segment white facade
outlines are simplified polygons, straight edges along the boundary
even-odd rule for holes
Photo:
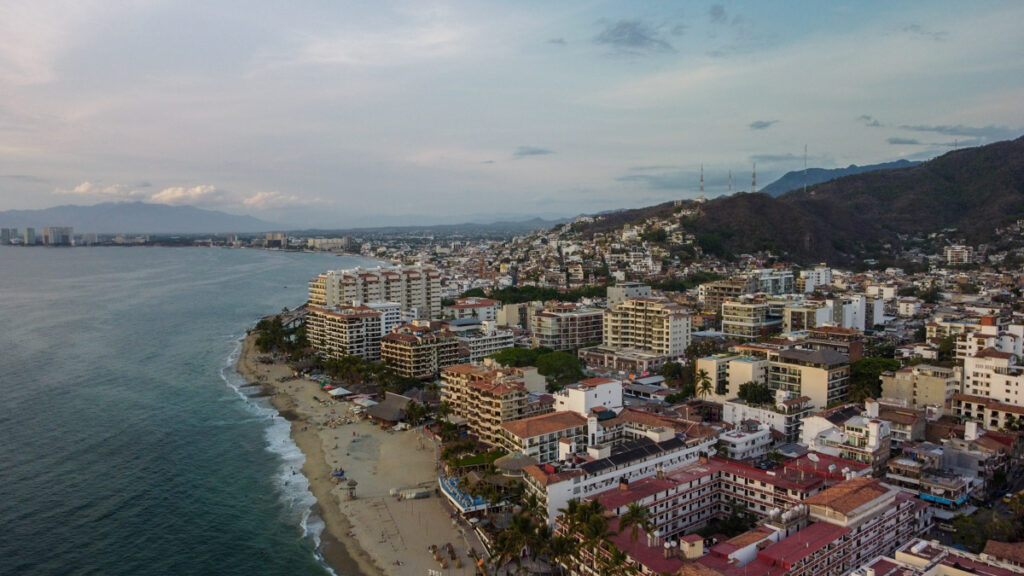
[[[987,349],[973,356],[964,359],[964,393],[971,395],[984,397],[1015,406],[1024,406],[1024,367],[1018,365],[1019,358],[1014,354]]]
[[[567,386],[554,394],[556,411],[571,411],[586,417],[594,408],[600,407],[617,413],[622,410],[622,395],[623,385],[621,381],[602,378],[593,378]]]
[[[551,476],[545,476],[544,481],[540,481],[534,474],[529,474],[525,477],[527,490],[536,495],[546,510],[549,525],[554,525],[560,509],[566,508],[570,499],[582,500],[619,484],[620,480],[624,479],[630,482],[653,476],[660,470],[669,470],[697,462],[701,454],[714,453],[714,446],[717,441],[716,435],[705,438],[689,438],[673,448],[604,468],[597,472],[591,474],[579,468]]]
[[[771,426],[757,422],[755,426],[749,427],[741,425],[738,429],[720,434],[718,448],[721,456],[735,460],[744,460],[761,457],[768,453],[772,444]]]
[[[403,323],[400,304],[393,302],[374,302],[365,305],[381,313],[381,335],[382,337],[388,334],[397,326]]]
[[[494,322],[483,322],[481,330],[466,334],[458,334],[459,340],[468,346],[470,353],[470,362],[480,361],[492,354],[504,349],[514,347],[514,335],[512,331],[498,329]]]
[[[379,302],[395,302],[400,304],[403,311],[416,310],[420,316],[433,318],[441,315],[441,274],[436,268],[428,266],[405,266],[401,267],[379,267],[367,269],[359,267],[350,269],[329,271],[310,281],[310,302],[329,308],[334,308],[354,302],[368,303]]]
[[[829,285],[832,281],[832,273],[830,268],[824,265],[820,265],[810,270],[804,270],[800,272],[800,276],[804,279],[804,293],[813,293],[816,288]]]

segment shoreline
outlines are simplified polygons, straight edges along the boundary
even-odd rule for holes
[[[458,552],[458,568],[454,561],[442,573],[454,575],[475,575],[474,562],[467,556],[470,548],[478,553],[483,550],[472,531],[461,527],[452,519],[450,505],[436,493],[419,500],[399,500],[393,495],[396,490],[415,486],[437,487],[436,449],[432,440],[419,429],[395,432],[349,415],[350,402],[320,402],[328,397],[313,380],[293,378],[291,368],[279,362],[264,362],[255,346],[255,333],[244,337],[236,368],[249,384],[261,386],[257,397],[267,397],[271,405],[290,424],[290,437],[306,458],[301,470],[316,501],[313,511],[325,524],[317,551],[337,576],[394,576],[419,575],[442,568],[428,550],[429,546],[442,546],[450,542]],[[350,500],[346,483],[350,478],[357,481],[356,498]],[[338,466],[344,469],[345,477],[338,483],[330,474]]]

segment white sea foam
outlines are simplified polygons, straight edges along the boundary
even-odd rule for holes
[[[304,538],[309,538],[313,545],[315,557],[331,574],[335,574],[319,552],[321,536],[326,524],[313,511],[316,500],[310,489],[308,481],[301,471],[305,461],[305,456],[291,437],[291,423],[279,415],[266,399],[258,396],[259,387],[245,386],[248,382],[235,369],[242,345],[241,339],[228,357],[221,375],[226,384],[241,398],[245,401],[247,409],[269,422],[264,434],[267,450],[280,458],[281,463],[274,475],[282,503],[287,507],[289,519],[301,528]]]

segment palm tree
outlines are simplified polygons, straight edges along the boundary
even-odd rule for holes
[[[642,529],[645,533],[650,531],[651,527],[650,517],[648,508],[635,502],[628,504],[626,512],[620,517],[619,524],[620,531],[630,528],[630,541],[635,544],[639,537],[639,530]]]
[[[581,506],[579,499],[574,498],[569,500],[565,508],[557,509],[563,518],[562,523],[565,528],[565,533],[574,537],[581,522],[580,512]]]
[[[599,552],[602,548],[602,544],[614,533],[609,530],[608,520],[600,513],[592,513],[581,526],[580,530],[582,538],[582,544],[588,548],[591,554],[591,561],[597,564],[599,560]],[[587,507],[587,510],[592,512],[596,509]]]
[[[635,572],[635,567],[627,565],[628,555],[614,544],[611,544],[609,553],[603,557],[600,563],[600,572],[602,576],[607,576],[625,574],[630,574]]]
[[[534,525],[527,515],[518,514],[513,516],[510,524],[498,536],[496,543],[495,557],[499,566],[503,566],[512,561],[516,562],[517,567],[521,567],[523,551],[528,548],[533,541]]]
[[[575,537],[557,534],[551,538],[546,547],[546,550],[553,564],[557,564],[560,572],[564,572],[564,569],[567,564],[577,557],[579,542]]]
[[[712,382],[709,373],[703,369],[697,371],[697,393],[703,399],[712,393]]]

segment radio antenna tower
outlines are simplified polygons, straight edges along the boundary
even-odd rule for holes
[[[753,165],[752,178],[752,182],[751,193],[756,193],[756,161]]]
[[[702,201],[705,199],[704,190],[703,164],[701,162],[700,167],[700,193],[699,197]]]
[[[807,190],[807,146],[805,143],[804,158],[804,194]]]
[[[728,191],[730,195],[732,194],[733,190],[733,182],[732,177],[731,170],[729,170],[728,177],[728,181],[729,189]]]

